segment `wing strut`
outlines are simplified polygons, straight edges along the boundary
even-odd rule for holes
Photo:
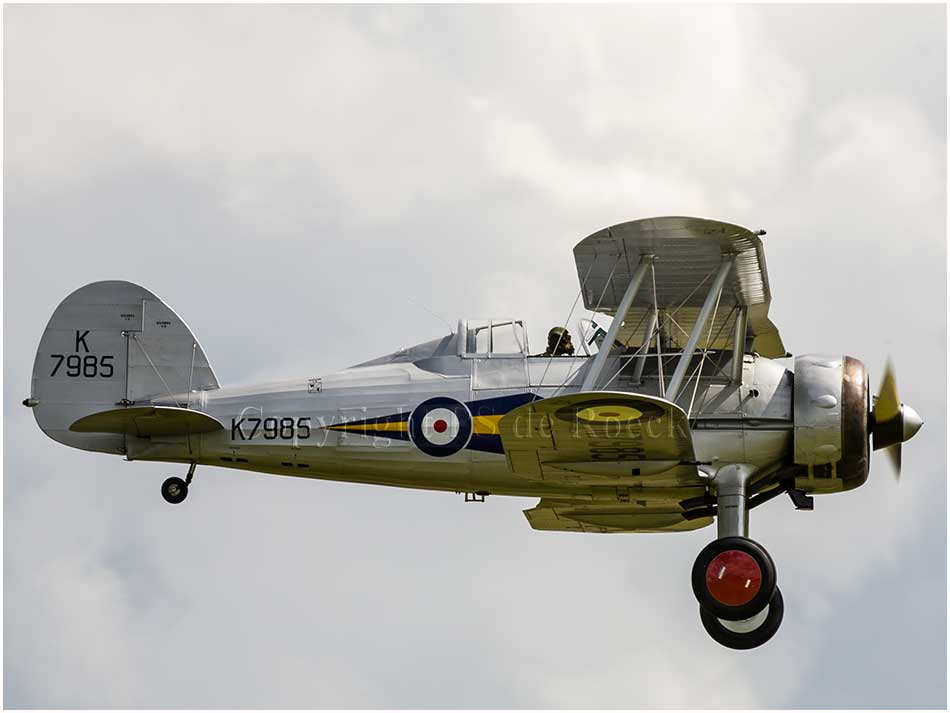
[[[723,254],[721,263],[699,314],[694,325],[666,392],[665,398],[670,401],[675,402],[704,327],[716,303],[723,288],[726,278],[731,270],[735,256],[731,254]]]
[[[608,330],[607,334],[601,343],[602,347],[598,352],[586,374],[580,392],[589,392],[593,390],[594,386],[602,371],[620,328],[647,271],[653,263],[654,256],[650,254],[641,255],[640,263],[633,274],[626,290],[615,312],[615,317]]]
[[[649,354],[650,343],[653,339],[657,326],[658,320],[658,310],[652,309],[644,331],[643,343],[641,347],[642,353],[638,358],[632,381],[636,384],[642,384],[642,376]]]
[[[731,380],[734,385],[741,385],[743,370],[743,361],[747,331],[747,312],[748,308],[744,306],[740,306],[737,311],[734,334],[733,355],[732,371]]]

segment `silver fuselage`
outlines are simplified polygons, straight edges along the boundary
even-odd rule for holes
[[[184,404],[220,420],[226,429],[200,435],[127,440],[127,459],[184,462],[301,477],[435,490],[521,496],[568,495],[575,498],[616,500],[618,483],[599,485],[530,480],[510,473],[492,417],[476,418],[483,436],[447,458],[428,455],[403,431],[365,433],[340,430],[341,424],[391,416],[397,430],[419,404],[435,397],[447,397],[466,404],[475,416],[483,403],[495,404],[494,416],[528,400],[578,392],[592,357],[463,356],[444,342],[450,337],[327,375],[245,387],[230,387],[154,399],[156,405]],[[793,437],[792,374],[776,361],[745,354],[741,383],[732,383],[731,352],[706,355],[706,362],[722,361],[717,368],[707,366],[682,391],[676,402],[690,415],[696,460],[714,470],[717,463],[745,463],[763,467],[789,457]],[[599,389],[660,395],[659,358],[650,354],[640,380],[635,381],[637,357],[610,357],[604,374],[617,375]],[[641,478],[634,486],[682,487],[692,490],[703,483],[702,468],[671,476],[663,474]]]

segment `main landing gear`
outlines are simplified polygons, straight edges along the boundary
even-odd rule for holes
[[[185,479],[174,476],[165,480],[161,487],[162,496],[169,504],[177,504],[183,502],[187,496],[188,492],[188,487],[192,481],[197,463],[191,463]]]
[[[746,486],[753,469],[743,463],[722,467],[713,479],[717,495],[717,517],[718,539],[710,543],[699,554],[692,568],[692,587],[699,604],[702,624],[711,637],[721,645],[734,649],[750,649],[765,644],[777,631],[784,615],[784,605],[781,593],[777,586],[775,565],[766,549],[748,537],[748,518]]]

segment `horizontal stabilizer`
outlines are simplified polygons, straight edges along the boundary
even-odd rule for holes
[[[216,419],[204,413],[183,408],[151,406],[113,409],[92,414],[79,419],[70,425],[69,430],[73,432],[123,434],[142,438],[156,436],[193,435],[224,429],[224,425]]]

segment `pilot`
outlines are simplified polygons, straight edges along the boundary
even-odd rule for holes
[[[563,327],[556,326],[551,329],[548,334],[547,350],[540,356],[548,357],[555,356],[572,356],[574,353],[574,347],[571,341],[571,336],[569,331]]]

